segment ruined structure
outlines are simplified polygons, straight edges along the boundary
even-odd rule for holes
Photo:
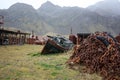
[[[8,29],[10,30],[4,28],[3,26],[4,22],[4,16],[0,15],[0,45],[8,45],[19,44],[23,44],[27,43],[27,39],[30,35],[30,33],[21,32],[20,30],[14,31],[16,30],[12,30]]]
[[[0,29],[0,45],[8,45],[19,44],[23,44],[27,43],[27,39],[30,35],[30,33],[25,33],[18,30],[19,31],[14,31],[10,30]]]

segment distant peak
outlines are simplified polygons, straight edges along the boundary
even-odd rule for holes
[[[47,0],[46,4],[54,4],[52,2],[48,1]]]
[[[103,1],[110,2],[119,2],[119,0],[105,0]]]
[[[48,1],[44,3],[43,3],[39,9],[49,10],[47,9],[51,10],[52,9],[53,10],[61,8],[60,6],[56,5],[55,5],[49,1]]]
[[[54,4],[52,2],[48,1],[43,4],[41,5],[44,6],[44,5],[47,6],[45,5],[50,6],[54,6]]]
[[[9,7],[11,8],[8,9],[13,9],[17,7],[18,9],[18,7],[25,8],[32,8],[33,9],[32,5],[30,5],[23,3],[18,3],[20,2],[16,3]]]
[[[12,6],[32,6],[24,3],[22,3],[18,2],[18,3],[13,4]]]

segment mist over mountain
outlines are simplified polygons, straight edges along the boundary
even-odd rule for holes
[[[103,0],[105,1],[101,1],[97,3],[94,5],[88,7],[88,9],[97,13],[101,15],[108,16],[116,16],[120,15],[120,4],[119,0]]]
[[[63,34],[70,34],[70,31],[72,27],[73,31],[74,34],[82,32],[88,32],[103,31],[107,31],[112,33],[113,34],[118,34],[120,31],[119,32],[120,25],[119,20],[120,22],[120,2],[117,0],[106,0],[97,3],[94,5],[90,6],[86,8],[74,7],[61,7],[57,5],[55,5],[48,1],[46,3],[42,4],[40,8],[36,10],[30,5],[22,3],[17,3],[13,5],[8,9],[2,10],[0,10],[0,15],[3,15],[5,18],[4,27],[12,27],[26,31],[30,31],[30,32],[34,31],[35,33],[39,35],[43,35],[49,32],[53,32]],[[117,6],[114,6],[115,5]]]

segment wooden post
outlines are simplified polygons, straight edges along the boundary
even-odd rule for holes
[[[4,33],[2,31],[2,44],[3,46],[4,38]]]
[[[2,32],[0,32],[0,45],[2,45]]]

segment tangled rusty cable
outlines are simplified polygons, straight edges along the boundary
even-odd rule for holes
[[[119,35],[115,37],[118,42],[120,43],[120,33]]]
[[[92,34],[85,39],[81,42],[80,41],[80,45],[77,45],[74,47],[74,51],[72,55],[67,62],[67,63],[71,69],[74,65],[78,64],[80,67],[80,65],[84,65],[85,66],[87,70],[89,70],[90,73],[96,73],[100,74],[103,78],[103,80],[120,80],[120,46],[116,39],[109,34],[105,32],[94,32],[96,33]]]

